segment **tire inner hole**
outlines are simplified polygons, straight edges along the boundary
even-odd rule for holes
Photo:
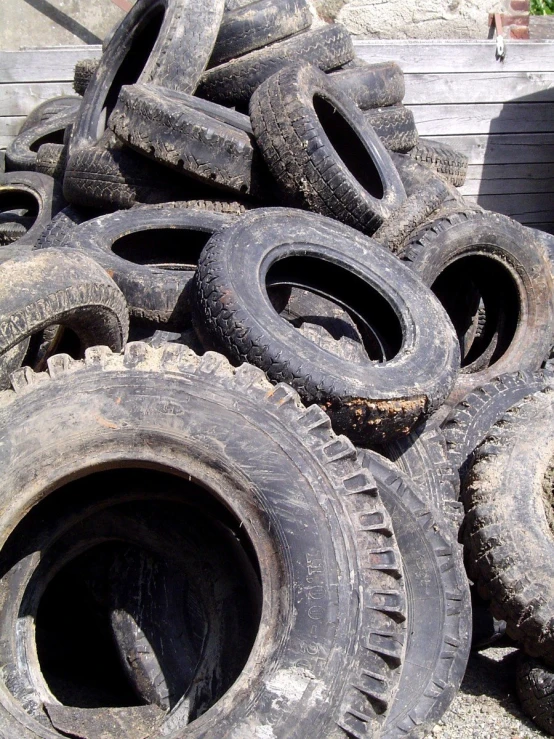
[[[275,262],[268,271],[266,278],[266,286],[268,297],[280,315],[299,330],[306,324],[322,327],[334,341],[317,342],[329,351],[352,361],[362,362],[369,360],[379,362],[391,360],[400,351],[403,341],[403,332],[399,318],[390,304],[375,288],[345,268],[322,259],[309,256],[290,256]],[[364,354],[347,348],[347,343],[362,344]]]
[[[33,152],[38,152],[38,149],[44,144],[50,143],[51,144],[58,144],[63,145],[64,141],[65,128],[60,128],[37,139],[31,144],[30,149]]]
[[[113,243],[111,249],[114,254],[132,263],[154,267],[167,270],[183,270],[188,271],[196,269],[200,253],[212,235],[212,232],[199,231],[183,227],[172,228],[140,230],[122,236]]]
[[[36,196],[31,193],[24,190],[13,189],[5,190],[0,189],[0,224],[11,223],[20,223],[24,225],[27,230],[32,227],[39,213],[39,202]]]
[[[314,110],[323,129],[333,148],[347,168],[363,188],[374,198],[380,200],[384,195],[384,187],[383,182],[372,156],[363,143],[355,129],[350,125],[337,108],[333,104],[323,97],[315,95],[313,99]]]

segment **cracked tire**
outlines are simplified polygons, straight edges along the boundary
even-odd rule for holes
[[[540,658],[550,665],[554,665],[554,548],[552,506],[552,485],[553,393],[548,389],[530,396],[507,412],[490,430],[475,454],[473,464],[466,476],[462,490],[462,497],[466,511],[465,526],[465,543],[470,575],[477,585],[481,596],[491,601],[491,612],[497,619],[506,621],[508,635],[520,642],[527,653]]]
[[[554,672],[537,660],[532,658],[520,652],[518,656],[518,661],[516,675],[516,687],[521,706],[525,714],[550,736],[554,736]]]
[[[5,540],[30,510],[67,482],[105,467],[135,466],[171,472],[183,492],[210,506],[221,500],[241,542],[248,541],[260,573],[263,600],[261,625],[246,668],[222,698],[185,730],[193,738],[250,736],[269,725],[275,735],[296,738],[378,736],[394,693],[403,657],[405,606],[400,559],[389,519],[372,478],[358,463],[355,449],[345,438],[334,436],[328,417],[318,408],[304,409],[292,388],[283,384],[273,388],[259,371],[246,364],[234,370],[222,356],[209,353],[202,357],[172,343],[155,350],[143,344],[129,344],[121,357],[100,346],[87,352],[84,363],[58,357],[41,383],[31,371],[19,371],[12,380],[17,392],[7,391],[0,406],[6,456],[1,487],[7,502],[0,526],[5,579],[15,578],[22,563],[22,551]],[[21,605],[17,598],[0,614],[6,698],[0,709],[0,730],[5,737],[36,739],[50,725],[43,711],[43,677],[31,661],[17,658],[16,628]],[[186,700],[168,717],[162,715],[158,730],[166,734],[185,723]],[[34,643],[35,606],[31,606],[18,637]],[[79,709],[47,705],[48,715],[72,717]],[[45,428],[48,432],[48,448],[43,447]],[[112,715],[101,708],[95,715]]]
[[[334,84],[345,94],[349,95],[361,110],[365,110],[396,105],[402,102],[405,92],[404,74],[396,62],[387,62],[375,64],[369,64],[357,58],[342,68],[329,73]]]
[[[263,369],[274,382],[285,381],[294,386],[307,403],[319,403],[329,412],[337,429],[364,444],[407,432],[440,405],[455,380],[460,355],[452,328],[439,304],[418,280],[402,269],[393,255],[357,232],[328,219],[289,209],[258,209],[243,216],[226,231],[212,238],[203,250],[193,284],[193,321],[203,343],[226,353],[235,363],[249,362]],[[320,348],[278,314],[267,294],[278,286],[303,288],[329,298],[348,311],[363,334],[367,357],[366,362],[344,360]]]
[[[271,172],[291,202],[301,207],[333,218],[369,234],[373,233],[406,199],[404,187],[389,155],[358,107],[333,84],[329,77],[310,65],[295,65],[284,69],[270,78],[255,91],[250,104],[252,127],[259,147]]]

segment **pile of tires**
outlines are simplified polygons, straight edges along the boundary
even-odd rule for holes
[[[7,739],[71,736],[83,739],[215,737],[421,737],[443,716],[461,684],[471,646],[473,609],[477,649],[509,637],[524,650],[518,684],[525,709],[551,731],[551,690],[552,459],[554,455],[550,355],[554,340],[554,280],[546,248],[536,232],[464,201],[455,187],[464,183],[467,160],[447,147],[419,139],[411,112],[403,106],[404,79],[396,63],[372,65],[355,58],[350,36],[340,24],[318,24],[304,0],[139,0],[105,42],[101,60],[77,64],[74,96],[48,101],[32,112],[8,151],[0,181],[0,378],[1,454],[0,555],[0,734]]]

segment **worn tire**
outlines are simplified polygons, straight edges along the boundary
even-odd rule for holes
[[[310,27],[312,20],[312,15],[306,0],[256,0],[238,8],[224,13],[218,36],[209,63],[208,68],[223,64],[250,52],[299,33]]]
[[[109,124],[119,138],[134,149],[156,161],[202,182],[245,196],[264,198],[273,187],[264,161],[257,148],[248,117],[213,103],[180,93],[151,86],[136,84],[122,89],[116,106],[111,114]]]
[[[62,181],[64,176],[67,162],[67,147],[62,144],[45,143],[41,145],[37,152],[35,168],[35,171],[52,177],[58,180]]]
[[[35,244],[35,249],[41,249],[59,246],[63,239],[78,225],[101,215],[98,211],[81,208],[74,206],[66,206],[55,215],[38,237]]]
[[[361,110],[397,105],[402,102],[405,94],[405,84],[403,72],[396,62],[387,62],[375,64],[369,64],[359,59],[355,59],[340,69],[329,73],[333,81],[342,92],[350,96]]]
[[[365,111],[365,117],[388,150],[400,153],[404,153],[412,149],[418,137],[414,116],[410,109],[402,105],[393,105],[395,106],[381,107]]]
[[[461,187],[465,182],[468,164],[468,158],[448,145],[429,139],[419,139],[418,143],[407,153],[409,157],[417,161],[441,174],[452,184],[457,187]]]
[[[444,714],[455,697],[464,675],[471,645],[471,600],[460,549],[451,533],[450,526],[413,483],[409,476],[403,474],[389,461],[370,451],[360,451],[362,465],[374,476],[382,499],[391,517],[403,561],[404,575],[407,585],[407,607],[408,633],[405,661],[397,694],[381,734],[382,739],[416,738],[425,735]]]
[[[420,283],[401,268],[396,258],[383,248],[350,229],[328,219],[288,209],[258,209],[242,216],[235,225],[211,239],[202,252],[193,286],[193,317],[202,342],[226,353],[236,363],[247,361],[263,369],[274,382],[285,381],[294,386],[307,403],[319,403],[329,412],[337,429],[364,444],[407,432],[440,405],[455,380],[459,355],[453,331],[442,309]],[[268,298],[267,286],[296,286],[324,295],[358,316],[359,329],[365,331],[367,344],[381,361],[386,357],[390,360],[380,365],[368,357],[366,363],[346,361],[321,349],[281,318]],[[378,314],[384,323],[371,323]]]
[[[474,462],[465,479],[462,494],[466,515],[464,528],[469,574],[478,586],[480,594],[491,601],[491,611],[495,617],[506,621],[508,635],[519,641],[528,654],[542,658],[547,664],[554,665],[554,545],[552,515],[552,440],[554,436],[553,391],[549,389],[530,396],[509,411],[490,430],[484,441],[475,453]]]
[[[88,86],[100,63],[100,59],[86,58],[78,61],[75,66],[74,70],[73,85],[73,89],[81,98],[85,93]]]
[[[167,344],[156,351],[142,344],[129,344],[123,356],[115,356],[103,347],[88,351],[84,363],[52,363],[49,375],[40,384],[33,372],[22,371],[13,378],[17,393],[7,391],[0,406],[6,456],[0,488],[7,501],[2,518],[2,553],[9,558],[5,539],[21,520],[49,491],[100,466],[117,467],[133,465],[171,471],[183,487],[199,480],[192,490],[202,504],[223,500],[238,540],[247,541],[259,568],[263,597],[262,624],[247,666],[222,699],[185,731],[192,736],[244,737],[270,726],[275,735],[292,739],[378,735],[394,692],[403,657],[404,617],[401,564],[390,522],[371,477],[358,463],[355,450],[346,439],[333,435],[328,417],[318,408],[304,409],[294,391],[284,384],[273,388],[258,371],[246,365],[234,371],[220,355],[207,354],[201,359],[185,348]],[[21,606],[16,601],[0,613],[1,646],[7,697],[0,710],[0,731],[6,736],[34,739],[43,733],[39,718],[45,716],[36,686],[43,679],[28,661],[16,659],[15,623]],[[34,607],[17,633],[19,643],[34,639]],[[24,554],[14,546],[8,575],[15,576]],[[185,706],[172,712],[168,721],[183,720]],[[33,408],[33,424],[28,424],[28,411]],[[164,716],[161,731],[170,732]],[[45,428],[49,446],[43,447]],[[319,699],[311,700],[315,688]]]
[[[58,114],[50,117],[45,121],[28,128],[13,139],[6,151],[6,170],[11,171],[35,171],[36,167],[38,149],[44,144],[54,144],[63,145],[65,131],[68,126],[72,124],[76,114],[70,108],[68,112]]]
[[[281,41],[209,70],[202,77],[196,94],[211,101],[231,106],[247,105],[254,91],[267,79],[287,66],[302,61],[313,65],[324,71],[336,68],[353,58],[354,52],[350,35],[341,24],[330,24],[325,26],[304,32],[285,40]]]
[[[0,267],[1,278],[0,283],[0,385],[7,388],[9,381],[5,359],[7,353],[22,342],[51,325],[63,325],[71,329],[79,338],[82,351],[89,346],[104,344],[117,352],[123,348],[128,334],[128,315],[126,302],[122,294],[108,275],[91,259],[80,254],[53,249],[23,255],[3,263]]]
[[[516,675],[516,688],[523,712],[538,726],[550,736],[554,736],[554,672],[538,660],[532,658],[521,651],[518,656],[518,661]]]
[[[70,95],[72,96],[62,96],[45,101],[36,107],[29,113],[19,131],[20,135],[30,128],[43,123],[54,116],[71,112],[76,114],[81,104],[81,97]]]
[[[364,115],[350,99],[334,86],[329,77],[311,65],[295,65],[284,69],[263,83],[253,95],[250,104],[251,121],[256,140],[271,172],[291,202],[305,208],[331,217],[369,234],[373,233],[405,200],[405,191],[399,176],[388,154],[373,130],[367,123]]]
[[[453,285],[463,285],[470,277],[483,299],[486,317],[485,329],[463,361],[461,374],[449,402],[455,404],[472,389],[506,372],[539,369],[552,347],[554,322],[554,284],[546,253],[532,231],[504,216],[489,212],[466,211],[440,218],[426,225],[412,237],[403,254],[403,259],[439,297],[455,325],[458,335],[463,336],[469,323],[474,320],[474,310],[467,314],[459,311],[459,303],[451,300]]]

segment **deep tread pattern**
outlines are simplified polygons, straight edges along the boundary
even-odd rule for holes
[[[93,75],[96,71],[100,63],[98,59],[87,58],[78,61],[75,66],[74,70],[73,87],[74,90],[78,95],[83,96]]]
[[[11,244],[26,234],[28,230],[23,223],[12,221],[14,222],[0,222],[0,246]]]
[[[389,62],[374,64],[369,64],[356,57],[352,62],[348,63],[338,70],[329,73],[333,81],[343,92],[351,97],[361,110],[366,110],[396,105],[402,102],[405,92],[404,76],[400,67],[394,62]]]
[[[45,174],[59,180],[63,179],[67,162],[67,147],[62,144],[49,143],[45,143],[38,148],[35,167],[35,171]]]
[[[355,55],[350,35],[341,24],[332,24],[298,34],[284,41],[280,41],[209,70],[202,77],[196,94],[209,100],[229,105],[246,104],[257,87],[268,78],[289,64],[301,61],[312,64],[324,71],[334,69],[351,60]]]
[[[524,713],[549,735],[554,736],[554,672],[539,661],[519,652],[516,676],[516,686],[519,699]]]
[[[409,109],[402,105],[397,105],[367,110],[364,115],[388,150],[400,153],[405,153],[413,149],[418,139],[418,135],[413,112]]]
[[[430,139],[419,139],[415,147],[408,152],[408,156],[445,176],[447,180],[457,187],[461,187],[465,182],[467,173],[468,161],[467,157],[449,146]]]
[[[37,239],[34,249],[42,249],[50,247],[55,247],[61,244],[66,235],[78,225],[100,214],[95,211],[87,211],[74,206],[67,206],[58,212],[46,226]]]

